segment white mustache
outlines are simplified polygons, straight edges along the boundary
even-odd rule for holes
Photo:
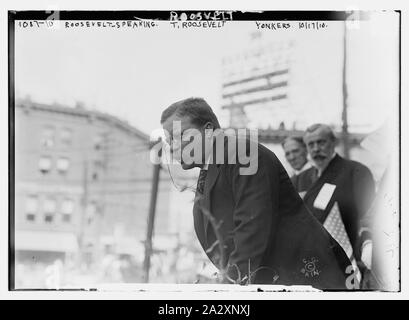
[[[327,156],[325,155],[319,154],[314,155],[312,157],[313,159],[318,158],[327,158]]]

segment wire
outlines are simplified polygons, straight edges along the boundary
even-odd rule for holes
[[[60,153],[76,151],[87,151],[92,152],[96,154],[98,153],[103,154],[108,152],[112,152],[115,150],[113,149],[106,148],[98,150],[97,150],[87,147],[89,148],[69,148],[65,149],[47,148],[38,148],[24,149],[20,149],[16,148],[15,150],[15,154],[20,153],[25,153],[23,154],[32,153]],[[130,150],[118,153],[114,153],[119,155],[124,154],[131,154],[135,152],[144,151],[149,151],[150,149],[147,145],[146,147],[136,148],[136,145],[132,151],[132,149]]]
[[[45,176],[44,179],[39,178],[37,179],[34,178],[30,179],[16,179],[15,183],[34,182],[43,182],[45,186],[48,183],[74,183],[72,184],[84,183],[84,179],[69,179],[62,177],[64,178],[56,179],[47,179]],[[135,182],[133,183],[142,182],[148,182],[152,181],[152,178],[149,177],[145,178],[135,178],[113,179],[114,178],[107,179],[103,179],[94,182],[88,178],[87,181],[90,185],[94,184],[96,185],[100,185],[104,183],[125,183]]]
[[[150,194],[150,190],[145,191],[143,190],[135,190],[129,189],[127,190],[101,190],[89,191],[88,189],[88,196],[91,197],[94,195],[107,195],[105,196],[120,194],[142,194],[146,195]],[[32,192],[26,192],[20,191],[15,193],[15,195],[24,195],[34,193]],[[38,193],[46,193],[39,190],[35,191]],[[60,194],[59,192],[55,192],[52,194]],[[66,194],[65,192],[61,192],[61,193]]]
[[[149,143],[142,140],[138,143],[139,142],[125,143],[120,145],[116,144],[114,140],[108,141],[104,140],[98,143],[103,148],[117,149],[124,148],[145,147],[149,150]],[[55,147],[51,148],[57,151],[63,151],[68,149],[71,150],[89,150],[94,148],[95,144],[88,146],[72,146],[66,145],[62,147],[61,146]],[[26,151],[35,151],[40,150],[37,148],[34,148],[30,149],[26,149]],[[55,142],[54,138],[52,142]]]
[[[172,176],[169,164],[170,163],[170,159],[167,158],[167,153],[166,151],[164,152],[166,159],[166,165],[168,173],[172,183],[176,189],[180,192],[184,192],[185,190],[189,190],[195,193],[196,193],[196,191],[195,184],[194,184],[190,186],[179,186],[175,181]]]
[[[139,149],[141,150],[136,150],[131,152],[127,152],[119,154],[115,153],[107,154],[101,154],[102,159],[97,157],[86,160],[70,160],[70,166],[78,166],[76,165],[84,166],[85,162],[89,163],[90,162],[99,160],[103,162],[106,162],[118,160],[120,158],[124,158],[134,156],[138,156],[135,158],[139,158],[144,155],[148,155],[150,150],[146,149]],[[60,157],[64,158],[68,158],[70,157],[65,154],[61,154],[61,153],[58,155],[54,153],[43,151],[45,152],[34,154],[32,155],[40,155],[40,156],[57,158]],[[20,159],[19,155],[20,151],[16,151],[15,154],[16,160]],[[104,160],[103,158],[110,158]]]

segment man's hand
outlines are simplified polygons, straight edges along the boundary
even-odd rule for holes
[[[372,250],[373,248],[372,241],[368,240],[363,243],[362,248],[361,260],[369,270],[371,269],[372,265]]]

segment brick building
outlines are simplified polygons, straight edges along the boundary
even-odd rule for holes
[[[149,136],[128,124],[108,114],[89,110],[78,104],[75,108],[57,105],[49,105],[20,100],[16,102],[15,111],[15,252],[17,261],[43,262],[48,263],[57,259],[79,261],[88,265],[99,262],[106,251],[137,256],[143,255],[143,241],[145,237],[151,187],[152,165],[149,159]],[[170,183],[166,176],[162,174],[159,189],[156,216],[155,235],[167,234]]]

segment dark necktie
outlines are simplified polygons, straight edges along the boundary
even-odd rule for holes
[[[313,184],[319,179],[318,174],[318,169],[314,167],[313,174],[311,178],[311,184]]]
[[[203,170],[203,168],[200,172],[197,184],[197,191],[199,194],[203,194],[204,189],[205,181],[207,174],[207,170]]]

